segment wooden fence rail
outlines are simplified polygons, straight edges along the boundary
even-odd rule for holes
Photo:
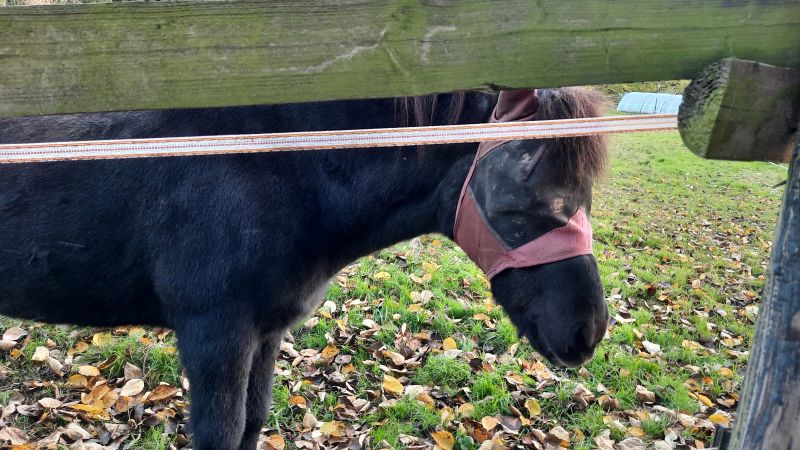
[[[93,111],[216,106],[411,95],[476,88],[573,85],[688,78],[708,64],[731,55],[786,67],[800,67],[800,3],[796,0],[650,0],[644,3],[639,0],[483,0],[461,1],[437,0],[249,0],[243,1],[122,3],[0,8],[0,116],[33,115]]]

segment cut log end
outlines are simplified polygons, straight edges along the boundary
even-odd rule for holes
[[[704,158],[755,161],[790,162],[793,143],[800,119],[800,70],[777,67],[750,61],[729,58],[708,66],[685,90],[684,99],[678,114],[679,128],[684,143],[692,152]]]
[[[687,86],[684,92],[684,99],[678,111],[679,131],[686,146],[694,153],[704,158],[710,142],[713,129],[719,113],[730,72],[730,66],[721,61],[709,66]]]

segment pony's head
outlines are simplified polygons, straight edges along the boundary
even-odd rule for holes
[[[608,315],[597,263],[591,252],[591,230],[588,219],[591,208],[592,184],[602,172],[606,154],[605,138],[597,136],[539,140],[515,141],[482,145],[461,197],[455,232],[456,240],[490,277],[494,296],[505,309],[521,335],[526,336],[537,350],[553,364],[576,367],[589,359],[606,331]],[[541,90],[528,108],[527,119],[543,120],[592,117],[600,114],[606,102],[600,94],[576,88]],[[504,100],[502,94],[495,115]]]

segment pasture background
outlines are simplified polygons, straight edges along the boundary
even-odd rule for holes
[[[579,370],[551,370],[516,332],[501,309],[492,303],[486,280],[459,249],[440,236],[426,236],[371,255],[346,268],[333,282],[324,307],[294,330],[278,361],[273,407],[265,433],[274,448],[296,448],[295,441],[321,442],[331,448],[365,434],[376,448],[406,448],[436,441],[441,448],[476,449],[481,439],[505,439],[506,446],[548,434],[545,440],[572,448],[608,448],[610,440],[626,442],[629,448],[709,445],[714,425],[732,420],[758,308],[782,189],[772,187],[786,178],[786,167],[763,163],[737,163],[700,160],[683,147],[676,132],[613,136],[610,173],[596,188],[593,216],[595,245],[613,321],[592,362]],[[12,349],[0,351],[0,397],[6,428],[22,429],[31,440],[43,439],[68,426],[79,426],[91,437],[149,450],[184,444],[187,404],[172,333],[140,328],[96,330],[40,325],[0,317],[0,329],[18,326],[27,331]],[[121,404],[111,396],[99,408],[89,393],[105,383],[117,395],[127,376],[144,380],[146,388]],[[80,415],[64,404],[82,398],[97,409],[84,408]],[[36,400],[55,397],[62,405],[49,410]],[[77,376],[80,366],[99,367],[99,377],[86,368]],[[63,366],[59,377],[47,356]],[[502,448],[499,441],[480,448]]]

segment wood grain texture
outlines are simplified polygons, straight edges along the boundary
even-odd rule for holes
[[[800,70],[729,58],[709,66],[685,89],[683,102],[679,111],[679,129],[684,142],[694,153],[705,158],[756,161],[790,162],[794,141],[800,121]]]
[[[10,116],[91,111],[215,106],[412,95],[475,88],[558,86],[685,78],[695,75],[707,64],[731,55],[800,68],[800,4],[795,0],[595,0],[470,0],[303,0],[245,1],[121,3],[0,8],[0,115]]]
[[[795,149],[789,177],[773,246],[771,268],[760,309],[756,335],[748,366],[736,423],[730,449],[755,449],[788,450],[797,449],[800,444],[800,139]]]

